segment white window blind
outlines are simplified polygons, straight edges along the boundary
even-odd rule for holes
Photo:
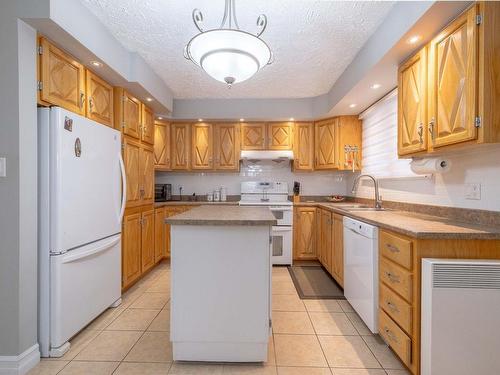
[[[378,178],[401,178],[418,176],[411,171],[410,166],[411,159],[399,159],[397,151],[397,88],[385,97],[370,107],[359,116],[362,121],[363,130],[362,133],[362,173],[366,174],[370,174]]]

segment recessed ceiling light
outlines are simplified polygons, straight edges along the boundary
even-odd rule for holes
[[[419,35],[415,35],[411,37],[407,40],[407,43],[412,44],[414,44],[418,42],[421,38],[421,36]]]
[[[294,118],[292,117],[288,120],[290,121],[294,121]]]
[[[351,108],[353,108],[357,106],[355,105],[357,104],[353,103],[348,106]]]
[[[244,121],[244,118],[240,118],[239,121],[242,122]]]
[[[198,122],[202,122],[204,120],[200,118],[199,117]]]
[[[159,120],[163,120],[163,117],[159,116],[158,119]]]
[[[372,89],[377,89],[381,87],[381,84],[377,83],[374,84],[369,87]]]
[[[148,98],[147,96],[146,101],[151,102],[153,101],[153,99],[149,97]]]
[[[90,64],[95,67],[101,67],[103,64],[101,62],[97,61],[91,61]]]

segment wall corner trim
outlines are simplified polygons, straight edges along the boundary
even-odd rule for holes
[[[22,375],[26,374],[33,368],[37,365],[40,360],[40,354],[39,347],[38,343],[31,347],[26,350],[18,356],[0,356],[0,375]]]

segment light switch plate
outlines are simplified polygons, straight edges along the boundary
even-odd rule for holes
[[[6,158],[4,157],[0,157],[0,177],[6,177]]]
[[[466,184],[465,185],[465,197],[466,199],[475,200],[480,200],[481,198],[481,184],[479,183],[468,183]]]

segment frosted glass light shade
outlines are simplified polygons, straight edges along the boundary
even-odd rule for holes
[[[271,52],[267,44],[257,37],[253,35],[239,30],[219,29],[205,32],[198,34],[190,41],[186,47],[186,52],[189,58],[198,65],[202,67],[206,72],[216,80],[230,84],[242,82],[253,76],[257,71],[270,62],[271,58]]]

